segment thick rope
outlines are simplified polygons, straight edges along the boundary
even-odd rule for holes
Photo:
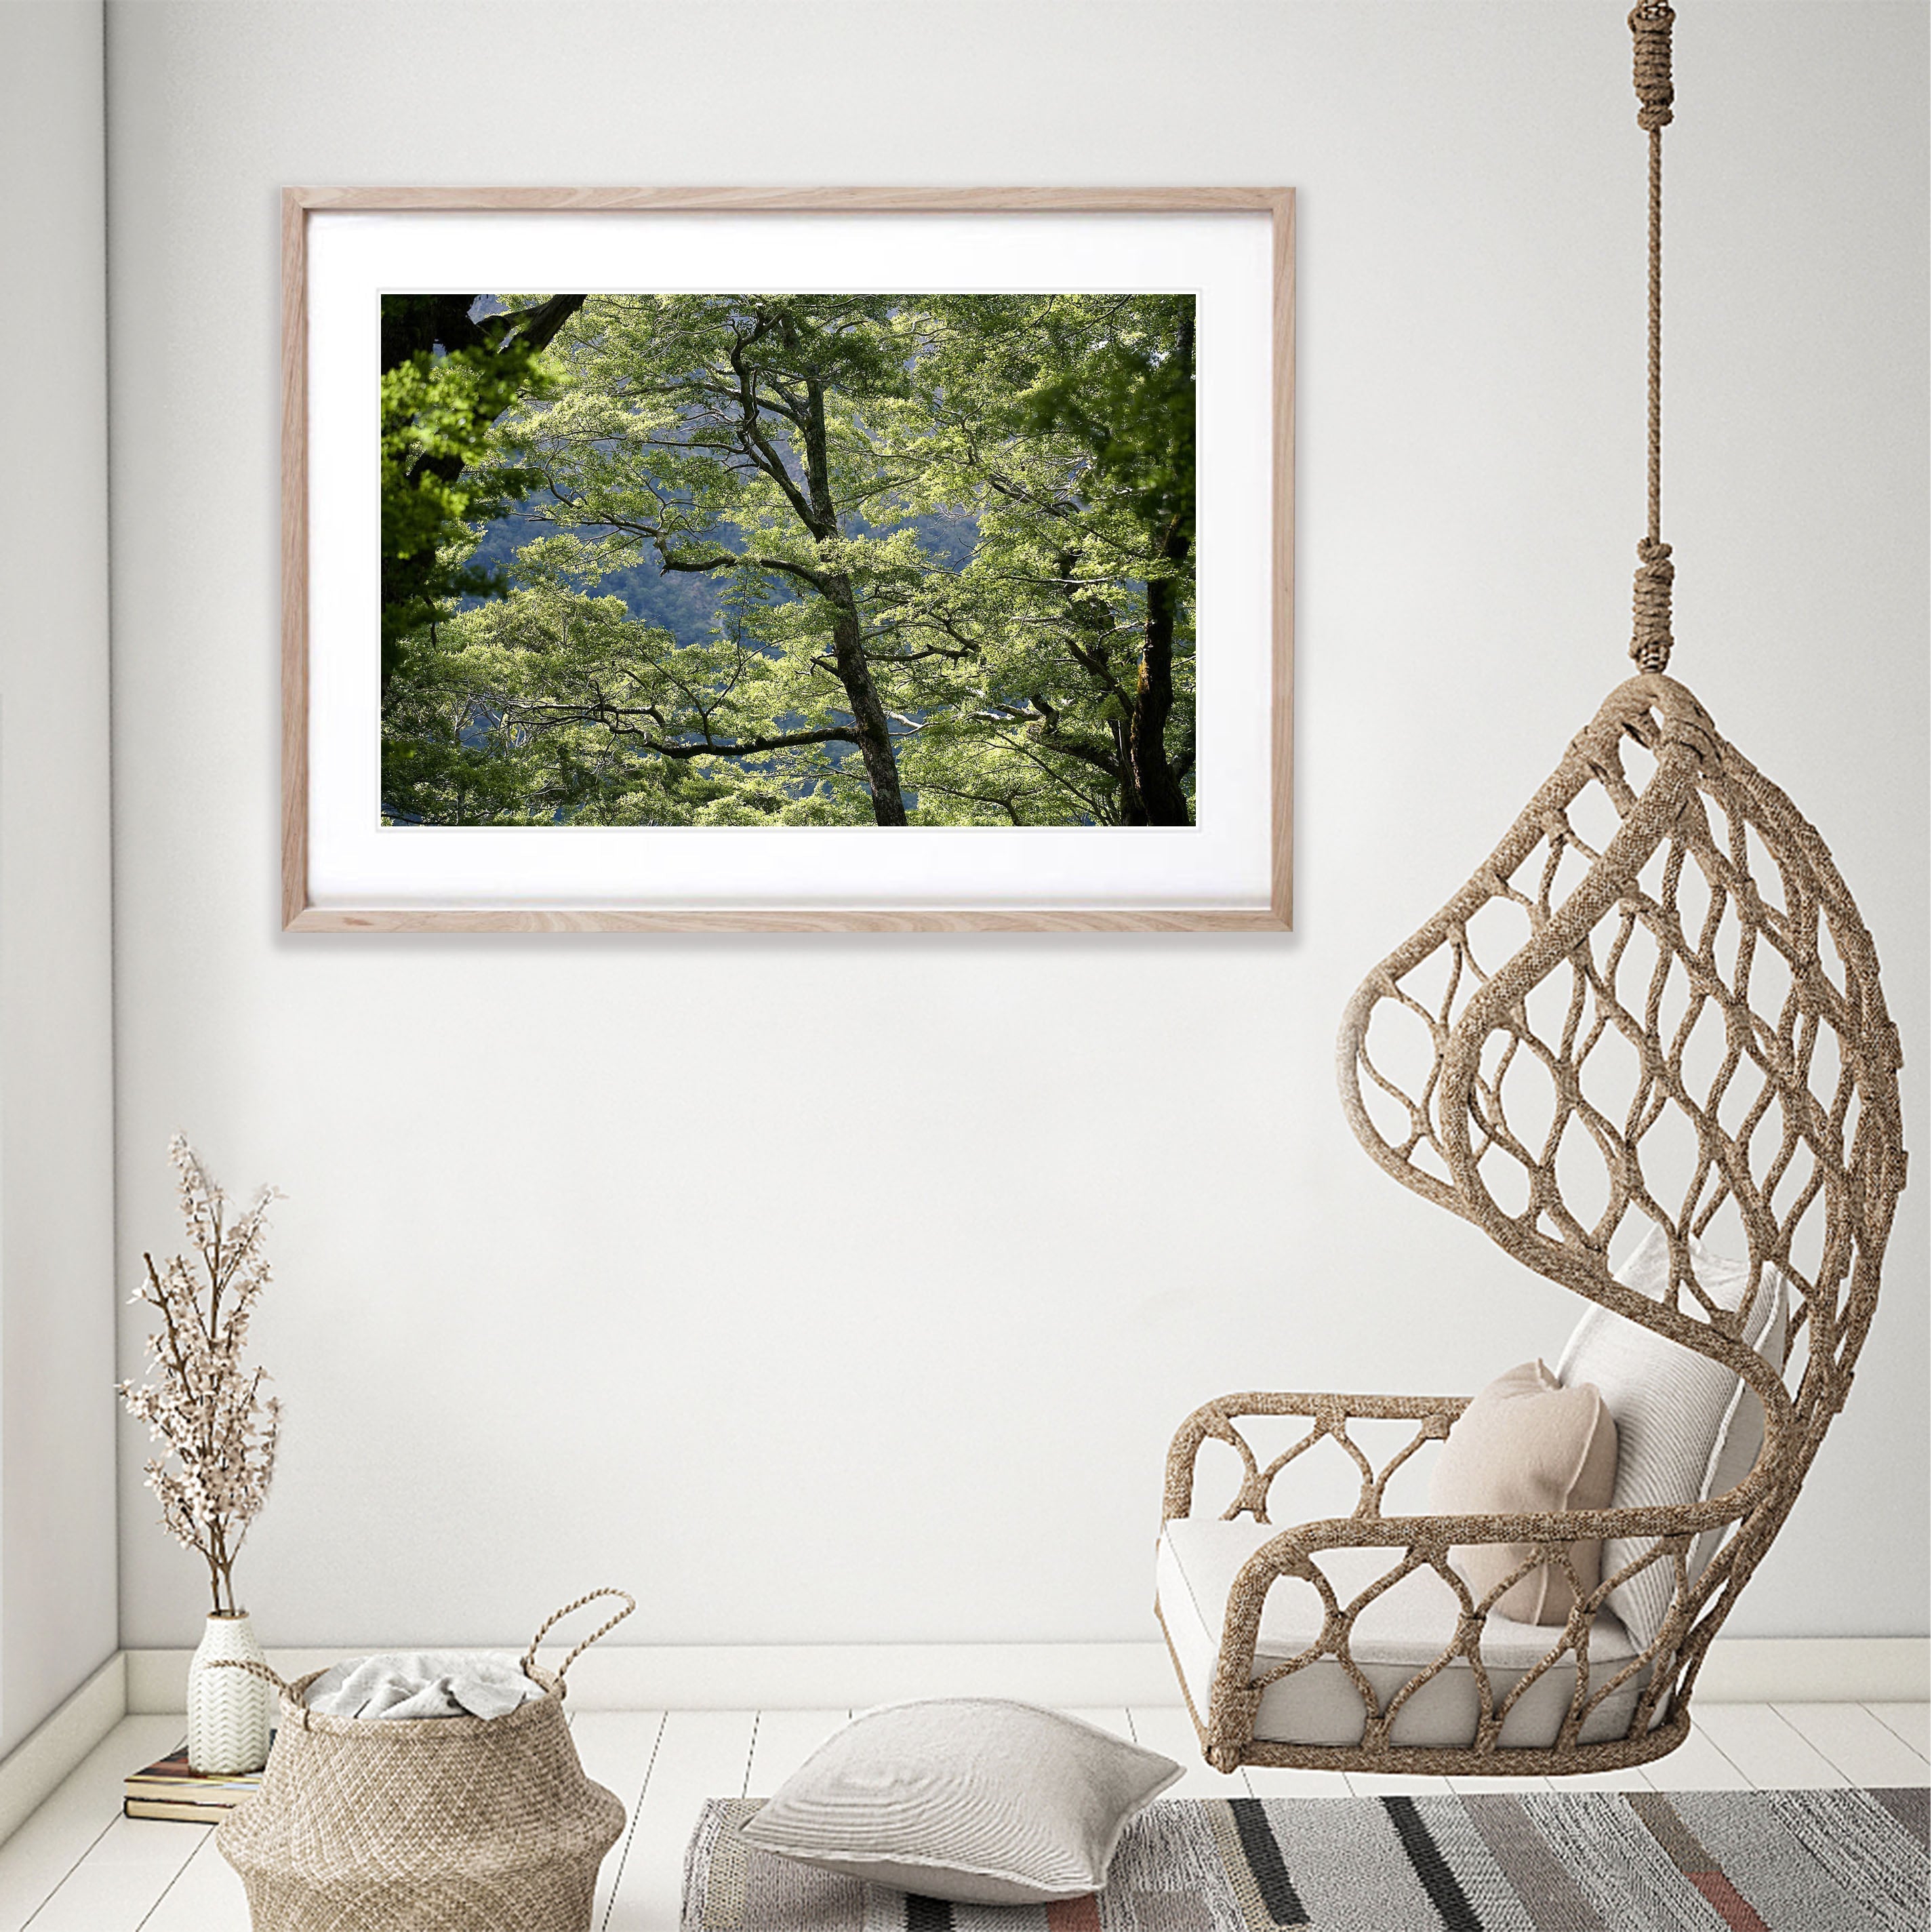
[[[1634,630],[1629,654],[1645,672],[1660,672],[1666,670],[1674,640],[1671,632],[1671,602],[1674,570],[1669,544],[1646,537],[1636,547],[1640,563],[1635,574],[1633,596]]]
[[[555,1675],[560,1694],[568,1670],[578,1658],[635,1611],[636,1600],[626,1592],[610,1586],[589,1592],[555,1612],[539,1628],[520,1663],[526,1673],[535,1664],[539,1644],[550,1629],[563,1618],[590,1604],[605,1598],[620,1600],[625,1606],[573,1648]]]
[[[1671,29],[1676,15],[1666,0],[1641,0],[1628,19],[1634,38],[1634,80],[1640,105],[1638,121],[1648,136],[1648,532],[1638,549],[1640,560],[1634,591],[1634,628],[1629,655],[1648,673],[1666,669],[1672,646],[1670,603],[1674,569],[1660,535],[1661,506],[1662,129],[1672,122],[1674,95],[1671,68]]]
[[[296,1688],[264,1662],[257,1660],[222,1658],[209,1660],[202,1668],[235,1668],[259,1678],[277,1688],[284,1696],[292,1701],[298,1700]]]

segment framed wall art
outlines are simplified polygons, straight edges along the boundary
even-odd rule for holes
[[[1286,928],[1290,913],[1293,200],[1287,189],[290,189],[284,192],[284,925],[292,930]]]

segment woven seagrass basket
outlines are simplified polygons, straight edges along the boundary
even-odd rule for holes
[[[255,1932],[588,1932],[599,1864],[624,1828],[623,1804],[583,1772],[563,1712],[564,1676],[578,1655],[628,1613],[628,1607],[574,1651],[555,1675],[536,1666],[533,1640],[522,1668],[545,1693],[503,1717],[374,1721],[319,1715],[307,1708],[306,1693],[322,1672],[284,1683],[280,1722],[260,1792],[224,1819],[217,1832],[218,1848],[242,1879]]]

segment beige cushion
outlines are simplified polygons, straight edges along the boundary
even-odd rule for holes
[[[1174,1761],[1078,1719],[1025,1705],[988,1700],[930,1700],[868,1712],[823,1745],[740,1829],[758,1847],[870,1882],[937,1899],[989,1905],[1039,1904],[1099,1892],[1120,1835],[1134,1816],[1184,1773]]]
[[[1557,1365],[1562,1382],[1594,1384],[1616,1420],[1619,1440],[1612,1508],[1687,1504],[1725,1492],[1748,1475],[1763,1442],[1763,1406],[1729,1368],[1604,1307],[1592,1307],[1581,1319]],[[1648,1645],[1662,1624],[1675,1589],[1674,1565],[1666,1558],[1655,1561],[1610,1592],[1608,1603],[1641,1645]],[[1783,1365],[1788,1325],[1789,1286],[1775,1268],[1763,1268],[1740,1338],[1776,1366]],[[1720,1308],[1736,1310],[1751,1290],[1749,1264],[1720,1256],[1693,1239],[1688,1258],[1700,1288]],[[1670,1248],[1663,1230],[1654,1226],[1616,1275],[1622,1283],[1657,1301],[1670,1289]],[[1610,1575],[1654,1547],[1656,1538],[1610,1539],[1602,1552],[1603,1570]],[[1706,1533],[1694,1546],[1687,1568],[1694,1581],[1722,1540],[1722,1531]]]
[[[1166,1524],[1157,1555],[1157,1608],[1194,1711],[1205,1718],[1231,1588],[1246,1561],[1283,1530],[1242,1519],[1186,1518]],[[1353,1626],[1349,1652],[1382,1706],[1455,1642],[1461,1612],[1454,1591],[1431,1568],[1417,1570],[1366,1604]],[[1366,1714],[1361,1694],[1334,1658],[1326,1657],[1266,1686],[1256,1718],[1256,1738],[1313,1745],[1355,1745],[1363,1737]],[[1390,1734],[1395,1745],[1439,1748],[1472,1743],[1480,1713],[1480,1696],[1468,1660],[1460,1654],[1402,1706]],[[1634,1648],[1616,1616],[1600,1611],[1591,1625],[1589,1691],[1608,1690],[1581,1728],[1586,1744],[1619,1736],[1627,1731],[1648,1672],[1637,1672],[1612,1691],[1608,1683],[1630,1662]],[[1262,1615],[1254,1675],[1262,1678],[1318,1642],[1324,1625],[1322,1600],[1312,1585],[1285,1579],[1270,1588]],[[1526,1688],[1504,1720],[1500,1742],[1505,1749],[1553,1745],[1577,1684],[1574,1654],[1568,1653]],[[1492,1614],[1485,1620],[1480,1651],[1497,1702],[1562,1640],[1562,1633]],[[1312,1559],[1345,1606],[1401,1560],[1399,1550],[1373,1548],[1322,1550]]]
[[[1607,1508],[1612,1492],[1617,1462],[1616,1427],[1596,1388],[1586,1383],[1565,1388],[1540,1359],[1511,1369],[1483,1388],[1454,1425],[1432,1473],[1428,1505],[1431,1514],[1523,1514]],[[1516,1620],[1540,1625],[1562,1623],[1576,1599],[1561,1566],[1545,1564],[1520,1580],[1498,1598],[1494,1608]],[[1453,1558],[1479,1600],[1529,1558],[1532,1545],[1515,1542],[1458,1546]],[[1570,1562],[1585,1591],[1594,1588],[1599,1577],[1600,1543],[1592,1538],[1570,1544]]]

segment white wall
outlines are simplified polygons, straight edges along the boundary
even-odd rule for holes
[[[0,246],[8,288],[0,308],[0,368],[5,370],[5,508],[0,511],[0,1753],[9,1749],[116,1648],[114,1324],[108,750],[107,524],[102,15],[98,4],[0,5]]]
[[[1171,1426],[1200,1398],[1232,1386],[1466,1390],[1566,1334],[1574,1304],[1380,1177],[1349,1138],[1333,1095],[1333,1029],[1356,980],[1463,878],[1626,666],[1630,570],[1642,520],[1642,164],[1622,4],[124,4],[110,8],[122,1268],[173,1231],[163,1145],[180,1123],[236,1188],[280,1182],[279,1277],[257,1334],[289,1406],[282,1473],[242,1580],[272,1642],[513,1641],[554,1601],[610,1579],[638,1591],[639,1642],[1144,1638],[1161,1460]],[[1288,182],[1302,190],[1298,916],[1292,938],[317,938],[277,932],[276,190],[286,182]],[[1671,156],[1668,533],[1678,545],[1679,669],[1736,741],[1805,804],[1863,900],[1906,1037],[1910,1139],[1926,1146],[1925,14],[1916,4],[1687,8]],[[1925,1629],[1927,1196],[1909,1194],[1861,1386],[1734,1634],[1914,1634]],[[131,1433],[123,1443],[123,1641],[186,1643],[199,1612],[194,1570],[152,1527]]]

